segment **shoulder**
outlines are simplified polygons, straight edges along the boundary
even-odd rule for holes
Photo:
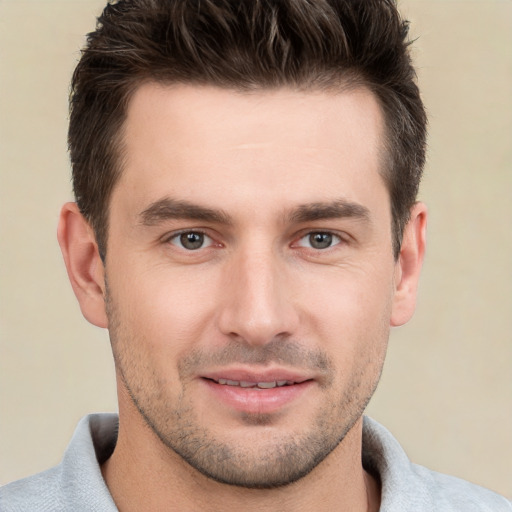
[[[372,419],[365,417],[363,431],[363,464],[368,471],[379,476],[382,483],[382,502],[380,512],[407,512],[413,510],[417,512],[512,512],[512,502],[494,492],[461,479],[436,472],[411,462],[398,442],[389,431]]]
[[[117,437],[117,415],[109,414],[92,414],[82,419],[78,425],[61,462],[58,466],[30,477],[10,483],[0,488],[0,512],[62,512],[66,511],[83,512],[92,510],[117,511],[101,473],[101,463],[109,457],[115,445]]]
[[[18,512],[34,510],[45,512],[65,510],[65,505],[61,501],[61,493],[59,492],[60,466],[56,467],[33,476],[16,481],[1,487],[0,490],[0,510],[3,512]]]
[[[473,512],[512,512],[512,502],[500,495],[490,490],[461,479],[448,475],[436,472],[415,464],[411,464],[411,471],[415,476],[418,482],[421,482],[430,502],[435,503],[439,510]]]

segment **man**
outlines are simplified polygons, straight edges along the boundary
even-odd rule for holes
[[[118,381],[119,415],[94,415],[82,420],[61,465],[45,473],[7,486],[0,496],[2,510],[310,510],[382,511],[413,510],[512,510],[510,502],[488,491],[411,464],[387,430],[362,415],[380,377],[390,326],[405,324],[412,314],[425,245],[426,207],[415,200],[424,161],[426,119],[407,51],[406,28],[391,1],[202,2],[139,0],[107,6],[74,74],[69,138],[76,203],[63,206],[58,235],[70,279],[85,318],[95,325],[109,328]]]

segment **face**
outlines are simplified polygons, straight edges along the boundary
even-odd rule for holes
[[[291,483],[308,473],[331,453],[358,421],[379,380],[388,337],[397,268],[393,258],[389,196],[380,174],[383,121],[376,99],[364,89],[339,94],[284,90],[238,93],[215,88],[145,84],[136,92],[129,106],[124,135],[125,158],[122,175],[112,194],[106,267],[108,322],[121,390],[120,420],[139,414],[166,449],[176,453],[196,469],[217,481],[249,487],[271,487]]]

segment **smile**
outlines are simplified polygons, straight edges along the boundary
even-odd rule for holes
[[[217,401],[230,409],[248,414],[269,414],[277,412],[290,405],[310,390],[314,390],[315,379],[284,371],[264,372],[259,375],[255,372],[229,370],[222,376],[222,374],[203,376],[201,380],[210,394],[209,407]],[[226,373],[231,373],[228,379]],[[274,374],[279,372],[279,376]]]
[[[275,381],[261,382],[239,381],[232,380],[226,379],[219,379],[214,381],[218,383],[218,384],[237,387],[246,388],[269,389],[287,386],[295,384],[295,382],[286,380]]]

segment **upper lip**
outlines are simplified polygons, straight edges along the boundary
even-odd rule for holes
[[[284,381],[296,383],[304,382],[313,378],[312,376],[304,372],[299,372],[287,369],[274,368],[261,371],[253,369],[228,368],[207,372],[200,375],[203,378],[213,380],[218,382],[220,378],[232,381],[240,381],[257,383],[262,382],[273,382]]]

